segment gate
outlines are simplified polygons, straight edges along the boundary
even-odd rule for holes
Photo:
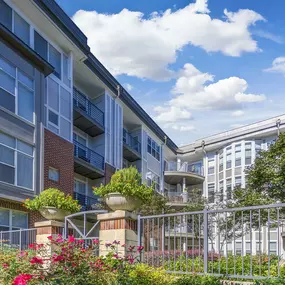
[[[258,279],[281,276],[281,269],[285,275],[285,262],[284,258],[285,233],[284,221],[285,215],[285,204],[276,204],[239,208],[230,208],[222,209],[147,216],[138,216],[138,246],[144,246],[144,253],[141,257],[141,261],[153,266],[163,266],[169,273],[188,274],[205,274],[247,279]]]

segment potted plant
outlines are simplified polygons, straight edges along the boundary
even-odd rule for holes
[[[102,185],[96,189],[94,186],[94,193],[104,198],[109,208],[114,211],[118,210],[133,211],[137,209],[141,206],[143,202],[146,202],[150,200],[153,194],[153,187],[149,187],[145,184],[141,183],[142,179],[141,175],[136,168],[131,166],[132,167],[122,169],[116,172],[111,178],[110,183],[106,185]]]
[[[78,201],[73,199],[70,195],[66,195],[61,191],[54,188],[50,188],[42,192],[32,200],[28,199],[25,200],[24,205],[27,209],[36,211],[38,210],[45,219],[52,220],[63,221],[66,216],[73,213],[80,211],[81,207],[78,203]]]

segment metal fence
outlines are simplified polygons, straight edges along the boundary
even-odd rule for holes
[[[24,250],[28,248],[30,244],[34,244],[36,241],[36,229],[22,229],[18,230],[6,231],[1,231],[0,234],[0,249],[7,248],[13,248],[21,250]]]
[[[281,269],[285,272],[285,264],[283,260],[283,247],[285,236],[283,219],[285,215],[285,204],[268,205],[251,207],[200,211],[148,216],[139,216],[138,225],[139,245],[146,247],[141,261],[153,266],[162,266],[169,272],[183,274],[206,274],[236,278],[251,279],[260,279],[270,277],[279,277]]]

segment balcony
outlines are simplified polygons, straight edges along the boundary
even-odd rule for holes
[[[99,178],[104,176],[104,157],[83,145],[78,142],[79,141],[74,140],[74,170],[75,172],[91,179],[94,179]]]
[[[132,162],[141,159],[141,145],[139,141],[128,133],[124,128],[123,133],[123,157],[129,161]]]
[[[76,200],[78,200],[78,202],[82,207],[81,211],[97,210],[101,210],[105,207],[104,203],[97,198],[95,197],[86,196],[86,195],[78,193],[79,192],[73,192],[73,198]]]
[[[177,163],[178,162],[170,162],[165,170],[164,174],[164,178],[165,182],[171,185],[183,184],[183,180],[185,179],[186,186],[194,185],[198,185],[203,183],[205,178],[203,175],[203,168],[201,164],[200,163],[192,164],[185,162],[178,168]]]
[[[88,98],[75,88],[73,90],[73,124],[80,129],[89,135],[93,137],[104,133],[104,113],[89,100],[87,99]]]

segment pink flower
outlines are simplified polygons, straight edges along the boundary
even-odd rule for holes
[[[93,242],[94,244],[98,245],[99,244],[99,240],[98,239],[94,239]]]
[[[52,237],[51,235],[47,237],[49,240],[53,240],[53,235]]]
[[[32,264],[43,264],[43,259],[42,258],[34,257],[30,260],[31,265]]]
[[[34,249],[35,248],[35,244],[29,244],[29,249]]]
[[[53,261],[56,262],[63,261],[64,259],[65,258],[61,255],[57,255],[53,256]]]
[[[33,275],[27,274],[21,274],[17,276],[14,280],[12,284],[13,285],[27,285],[27,282],[25,281],[28,281],[33,278]]]
[[[78,243],[84,243],[84,241],[85,240],[82,239],[78,240]]]
[[[18,256],[18,257],[22,258],[20,257],[24,257],[28,255],[28,252],[24,251],[21,251]]]
[[[142,246],[137,246],[137,251],[140,252],[145,248]]]
[[[111,246],[113,244],[109,243],[105,243],[105,247],[107,248]]]
[[[129,246],[128,250],[131,251],[133,251],[135,247],[136,246]]]
[[[58,237],[56,240],[57,243],[61,243],[65,241],[64,240],[62,237]]]
[[[7,268],[10,266],[6,263],[5,263],[1,265],[3,266],[2,267],[6,269]]]
[[[114,239],[113,244],[119,245],[120,243],[120,241],[115,240]]]
[[[69,236],[68,238],[68,242],[71,243],[75,242],[75,240],[74,236]]]

